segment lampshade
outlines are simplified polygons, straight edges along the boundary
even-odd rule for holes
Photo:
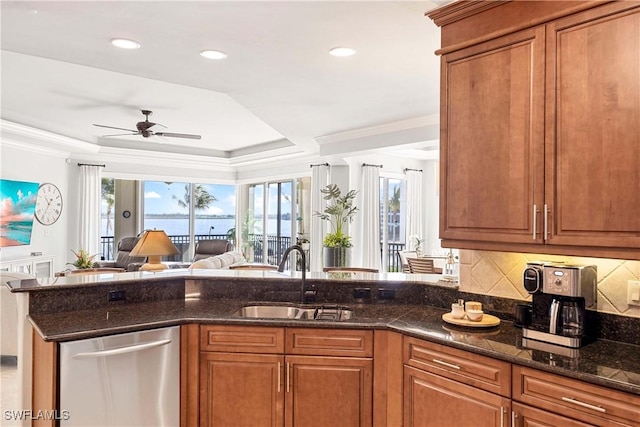
[[[146,231],[132,250],[129,256],[136,257],[148,257],[148,262],[139,268],[143,270],[153,271],[167,269],[166,265],[161,263],[161,257],[167,255],[172,255],[180,253],[163,230],[154,230]]]

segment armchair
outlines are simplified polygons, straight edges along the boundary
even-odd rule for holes
[[[213,256],[218,255],[234,250],[234,246],[231,242],[227,240],[217,239],[211,240],[199,240],[196,245],[195,252],[193,260],[194,262],[199,260]]]
[[[127,271],[137,271],[140,267],[146,261],[146,257],[134,257],[130,256],[130,253],[137,243],[139,239],[138,237],[125,237],[118,243],[115,261],[101,261],[97,263],[99,268],[121,268]]]

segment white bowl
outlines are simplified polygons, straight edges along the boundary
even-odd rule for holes
[[[466,313],[468,319],[472,321],[481,321],[483,317],[483,311],[481,310],[467,310]]]

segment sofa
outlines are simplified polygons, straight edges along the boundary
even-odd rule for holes
[[[193,262],[189,267],[189,269],[226,269],[234,265],[240,265],[247,262],[243,254],[237,251],[229,251],[221,254],[199,259]]]

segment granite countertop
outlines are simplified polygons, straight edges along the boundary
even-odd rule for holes
[[[441,319],[446,310],[426,305],[384,303],[366,304],[348,304],[355,314],[349,321],[246,319],[231,315],[239,307],[253,303],[247,299],[204,299],[188,298],[121,304],[105,307],[50,313],[30,313],[31,320],[42,337],[49,341],[67,341],[152,328],[191,323],[283,326],[335,328],[364,328],[392,330],[403,334],[522,365],[640,395],[640,346],[605,340],[599,340],[583,347],[571,354],[562,355],[538,349],[524,348],[522,344],[521,330],[508,321],[503,320],[498,327],[468,329],[448,324]]]

